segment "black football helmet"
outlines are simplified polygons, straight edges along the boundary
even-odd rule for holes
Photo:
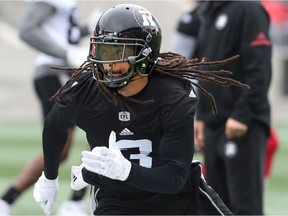
[[[154,16],[146,9],[134,4],[120,4],[106,11],[99,19],[95,29],[94,35],[90,39],[90,49],[88,59],[88,61],[93,62],[94,67],[93,74],[94,77],[97,81],[105,83],[109,88],[120,88],[128,84],[133,72],[146,76],[150,74],[157,61],[160,50],[162,37],[160,25]],[[128,62],[130,66],[129,70],[126,74],[119,76],[113,76],[113,69],[109,72],[104,72],[103,64],[107,64],[112,65],[121,62]]]

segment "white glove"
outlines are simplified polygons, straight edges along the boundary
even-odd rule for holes
[[[107,177],[112,179],[124,181],[128,178],[131,168],[131,162],[126,159],[121,153],[116,142],[116,134],[112,130],[109,138],[109,148],[103,147],[96,147],[91,151],[93,152],[85,151],[82,152],[82,161],[86,169],[90,171]]]
[[[44,172],[42,172],[42,174],[39,178],[37,182],[35,183],[34,188],[33,195],[35,200],[43,209],[45,214],[47,215],[51,215],[52,208],[54,203],[55,203],[58,192],[59,187],[58,184],[58,176],[56,179],[52,180],[47,179],[45,176]]]
[[[67,64],[71,67],[75,68],[79,68],[87,59],[88,53],[88,48],[83,47],[79,46],[70,46],[67,50],[66,58]]]
[[[87,185],[88,187],[88,183],[85,182],[82,175],[82,170],[84,166],[83,162],[80,166],[72,166],[71,169],[71,188],[74,190],[78,191],[86,187]]]

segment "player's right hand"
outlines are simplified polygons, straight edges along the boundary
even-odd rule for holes
[[[116,139],[116,134],[112,130],[109,139],[109,148],[101,146],[93,148],[92,151],[82,151],[82,161],[85,167],[88,171],[96,173],[115,180],[125,181],[128,177],[130,173],[132,165],[130,161],[125,158],[122,154],[117,144]]]
[[[45,214],[47,215],[51,215],[52,209],[53,206],[56,200],[58,193],[59,186],[58,185],[58,176],[56,179],[52,180],[47,179],[45,176],[44,172],[42,172],[42,174],[39,178],[37,182],[35,183],[34,188],[33,195],[35,200],[43,209]]]

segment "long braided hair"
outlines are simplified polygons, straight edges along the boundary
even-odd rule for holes
[[[201,70],[201,66],[208,66],[223,65],[236,59],[240,56],[238,55],[219,61],[209,61],[208,62],[206,58],[202,58],[200,61],[196,58],[190,60],[183,56],[170,52],[165,53],[159,53],[159,59],[155,65],[153,73],[159,73],[168,76],[174,77],[180,79],[185,79],[189,81],[192,85],[196,87],[208,97],[209,97],[211,104],[212,113],[216,115],[217,111],[216,102],[212,94],[200,85],[197,81],[213,82],[214,83],[223,86],[237,86],[246,89],[250,89],[249,85],[242,83],[228,76],[233,74],[233,72],[225,70]],[[49,100],[54,100],[61,92],[66,86],[69,81],[77,78],[83,73],[90,71],[95,70],[93,63],[89,61],[85,61],[79,68],[62,67],[54,66],[49,67],[56,70],[72,71],[74,72],[70,78]],[[115,105],[123,106],[123,97],[116,92],[109,88],[104,84],[99,82],[100,89],[104,92],[105,96],[112,100]],[[141,103],[148,103],[152,101],[141,101]],[[128,99],[136,102],[140,102],[130,98]]]

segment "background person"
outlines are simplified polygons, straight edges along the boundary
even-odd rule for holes
[[[210,114],[207,108],[208,101],[200,92],[195,129],[196,144],[199,148],[203,148],[207,181],[219,194],[235,215],[248,214],[263,215],[263,182],[266,145],[270,129],[270,107],[267,95],[271,79],[271,43],[269,39],[269,17],[262,5],[258,2],[221,1],[208,1],[202,9],[200,18],[202,22],[198,36],[198,52],[200,58],[205,56],[209,60],[215,61],[240,53],[240,59],[224,66],[225,70],[235,71],[233,78],[251,85],[251,90],[237,88],[221,88],[206,82],[198,82],[206,89],[214,94],[217,103],[218,113],[214,115]]]
[[[188,59],[196,58],[198,57],[197,52],[197,38],[200,26],[201,20],[200,22],[199,11],[202,3],[206,2],[198,2],[197,0],[197,4],[193,6],[191,10],[187,12],[180,16],[173,38],[171,42],[171,51],[184,56]],[[272,127],[270,130],[270,135],[267,141],[267,146],[265,158],[265,163],[264,176],[265,182],[268,182],[271,176],[273,166],[273,162],[280,144],[279,138],[276,130]],[[205,177],[205,166],[206,165],[202,164],[202,171]],[[270,3],[266,2],[262,4],[268,4],[267,8],[270,4]],[[195,151],[199,150],[196,147]],[[196,2],[191,1],[192,4]],[[283,3],[278,2],[279,5]],[[277,2],[272,3],[271,4],[275,4]]]

